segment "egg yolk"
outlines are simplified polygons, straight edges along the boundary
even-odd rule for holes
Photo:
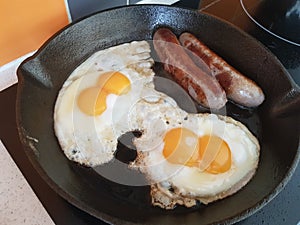
[[[131,87],[130,84],[130,80],[126,76],[119,72],[112,71],[101,74],[97,83],[96,86],[90,87],[83,90],[79,95],[77,100],[78,106],[82,112],[88,115],[94,116],[102,114],[106,110],[107,106],[106,105],[106,101],[107,95],[111,94],[122,95],[128,93]]]
[[[174,128],[166,133],[163,142],[164,140],[164,145],[163,154],[166,159],[171,163],[178,164],[187,165],[189,164],[189,160],[197,160],[198,156],[198,150],[199,146],[198,141],[198,136],[193,132],[188,129],[184,128]]]
[[[231,166],[231,152],[227,143],[219,137],[217,136],[206,135],[199,138],[199,147],[200,145],[199,152],[199,158],[201,162],[200,167],[202,166],[206,171],[210,173],[215,174],[223,173],[229,170]]]
[[[108,94],[107,92],[102,89],[98,87],[92,87],[83,90],[78,97],[78,105],[81,111],[90,116],[99,115],[105,111],[106,109],[106,98]]]
[[[102,87],[109,93],[119,95],[125,94],[129,92],[130,90],[130,80],[120,72],[111,71],[101,74],[101,76],[100,76],[97,84],[101,87]]]
[[[209,173],[216,174],[223,173],[229,170],[231,166],[231,152],[226,142],[219,137],[211,135],[207,135],[199,137],[193,132],[188,129],[184,128],[174,128],[166,133],[163,140],[164,144],[163,155],[170,163],[179,164],[185,165],[191,167],[197,167]]]

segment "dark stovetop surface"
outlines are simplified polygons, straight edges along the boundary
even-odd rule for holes
[[[26,156],[18,139],[15,117],[15,103],[17,86],[15,85],[0,93],[0,104],[6,108],[1,111],[0,123],[3,127],[0,130],[0,137],[10,154],[37,195],[55,223],[59,225],[67,225],[72,224],[76,225],[99,224],[106,224],[101,221],[78,209],[64,200],[50,188],[34,169]],[[268,47],[280,60],[293,77],[298,84],[300,83],[300,51],[299,47],[288,44],[278,39],[258,28],[246,15],[243,11],[238,0],[203,0],[200,5],[204,12],[213,14],[219,17],[226,19],[255,37]],[[265,207],[247,219],[238,223],[239,225],[266,224],[278,225],[283,224],[295,225],[300,223],[300,216],[299,212],[300,204],[300,167],[298,166],[292,178],[282,192]],[[71,15],[74,20],[95,11],[102,9],[98,1],[94,0],[69,0]],[[198,8],[198,1],[191,1],[185,0],[175,4],[177,6],[181,6],[194,8]],[[85,8],[80,9],[79,4],[85,2]],[[106,3],[112,1],[105,1],[104,8],[111,7]],[[114,4],[119,3],[122,1],[114,1]]]

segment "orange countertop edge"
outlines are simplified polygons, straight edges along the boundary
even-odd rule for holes
[[[67,0],[22,0],[0,0],[0,67],[20,57],[37,49],[50,37],[59,30],[71,22],[68,9]]]

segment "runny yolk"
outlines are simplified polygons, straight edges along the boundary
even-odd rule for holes
[[[197,160],[198,156],[198,136],[193,132],[188,129],[184,128],[174,128],[166,133],[164,137],[164,145],[163,154],[166,159],[170,162],[176,164],[189,165],[189,160]]]
[[[106,72],[100,75],[97,85],[104,88],[108,93],[119,95],[125,94],[129,92],[130,88],[130,81],[126,76],[119,72],[111,71],[110,72]]]
[[[130,80],[126,76],[119,72],[110,71],[112,72],[107,72],[100,75],[99,79],[96,85],[82,90],[78,97],[77,102],[78,106],[82,112],[88,115],[93,116],[99,115],[103,113],[107,108],[106,103],[106,98],[109,94],[122,95],[128,93],[131,87],[130,84]]]
[[[90,116],[99,115],[105,111],[106,109],[106,98],[108,94],[107,92],[102,89],[98,87],[89,87],[91,88],[84,89],[80,94],[78,97],[78,105],[81,111]]]
[[[216,174],[223,173],[229,170],[231,166],[231,152],[226,142],[220,138],[216,136],[211,135],[207,135],[199,137],[193,132],[188,129],[184,128],[174,128],[166,133],[164,139],[164,144],[163,155],[170,163],[179,164],[185,165],[191,167],[197,167],[201,170],[204,170],[209,173]]]
[[[217,136],[206,135],[199,138],[199,146],[200,144],[199,152],[200,160],[201,162],[200,167],[205,168],[206,171],[210,173],[216,174],[223,173],[229,170],[231,166],[231,152],[227,143],[219,137]]]

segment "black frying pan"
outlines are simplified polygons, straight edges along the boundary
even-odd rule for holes
[[[68,201],[83,210],[109,223],[122,224],[130,223],[159,224],[195,224],[232,223],[247,217],[270,201],[283,187],[287,182],[295,169],[299,158],[299,89],[276,58],[263,46],[254,39],[231,25],[212,16],[185,9],[163,6],[148,6],[133,6],[118,8],[95,14],[67,27],[53,37],[32,57],[23,62],[18,71],[19,81],[17,103],[17,120],[20,137],[27,155],[40,174],[55,191]],[[244,123],[258,138],[261,145],[261,155],[258,170],[255,176],[248,185],[234,195],[206,206],[200,205],[190,209],[179,207],[171,211],[167,211],[151,206],[149,202],[149,187],[133,187],[117,184],[106,180],[91,169],[83,167],[66,159],[61,150],[53,131],[53,110],[57,94],[64,81],[73,70],[77,66],[95,51],[133,40],[151,40],[154,30],[161,26],[170,27],[178,35],[185,30],[193,33],[236,68],[257,82],[263,88],[266,98],[264,104],[254,110],[243,109],[231,103],[227,104],[227,114]],[[158,74],[162,73],[160,67],[155,67]],[[124,150],[124,146],[119,145],[118,150]]]

